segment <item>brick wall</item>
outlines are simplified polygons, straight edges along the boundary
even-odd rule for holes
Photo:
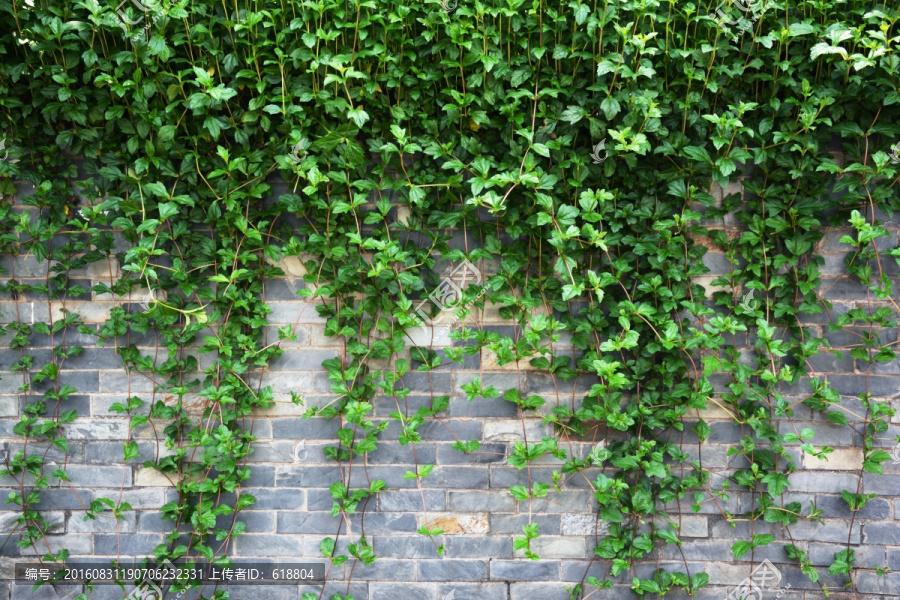
[[[546,397],[545,411],[560,403],[571,405],[592,382],[581,378],[572,383],[555,382],[525,364],[498,366],[493,356],[480,355],[430,373],[409,373],[402,382],[413,391],[400,409],[412,413],[434,395],[451,394],[449,408],[420,428],[424,442],[414,445],[418,463],[437,465],[420,490],[402,476],[414,465],[412,447],[398,444],[396,422],[388,427],[364,469],[356,461],[351,483],[382,478],[390,488],[366,506],[364,529],[379,558],[369,567],[351,562],[333,569],[324,597],[349,590],[356,600],[559,600],[570,598],[566,588],[591,575],[603,578],[607,561],[590,561],[603,523],[597,521],[590,483],[597,471],[570,479],[562,493],[528,503],[516,501],[507,491],[511,485],[550,480],[560,462],[548,457],[522,472],[505,464],[513,442],[555,434],[538,416],[525,417],[503,398],[467,400],[461,386],[477,377],[501,391],[511,388]],[[668,508],[685,541],[683,547],[664,546],[655,561],[640,562],[637,575],[645,577],[658,567],[708,573],[711,583],[697,597],[722,599],[764,559],[772,560],[782,574],[781,590],[769,590],[764,598],[802,599],[823,598],[822,584],[827,584],[831,598],[896,598],[900,593],[900,575],[855,574],[859,595],[841,591],[845,578],[826,573],[835,553],[852,544],[860,566],[900,568],[900,465],[885,463],[886,476],[863,475],[861,491],[880,494],[853,518],[839,494],[842,489],[856,490],[860,478],[861,436],[851,428],[833,426],[801,404],[793,421],[779,423],[785,432],[808,425],[818,432],[814,442],[837,448],[827,464],[795,451],[800,472],[793,475],[784,501],[814,502],[824,513],[824,525],[803,520],[786,530],[758,519],[751,533],[748,521],[727,522],[723,510],[738,515],[749,507],[749,498],[734,492],[728,502],[706,503],[694,514],[688,498]],[[301,261],[290,257],[281,264],[287,276],[265,283],[265,296],[271,307],[269,341],[277,340],[276,327],[290,324],[297,336],[261,378],[275,390],[276,407],[256,414],[251,429],[259,439],[250,460],[254,474],[244,491],[257,496],[256,506],[242,513],[247,533],[236,538],[231,551],[233,558],[274,557],[295,562],[318,559],[321,540],[337,535],[339,520],[331,516],[328,486],[341,477],[335,462],[324,459],[321,448],[334,444],[338,420],[300,419],[303,408],[290,403],[290,391],[300,392],[306,405],[324,405],[334,398],[321,361],[339,355],[340,345],[323,334],[323,319],[296,291],[305,286]],[[142,373],[125,373],[115,347],[133,342],[149,353],[157,348],[153,335],[117,339],[98,347],[93,336],[70,332],[65,343],[87,347],[83,354],[64,362],[62,381],[79,389],[68,403],[79,411],[77,420],[64,428],[71,447],[67,455],[49,448],[46,460],[65,465],[72,484],[43,491],[45,516],[56,526],[47,537],[51,551],[67,547],[74,557],[146,557],[170,530],[170,522],[162,522],[157,509],[175,497],[170,480],[140,464],[166,451],[148,425],[135,431],[142,459],[122,466],[122,441],[127,438],[128,420],[108,411],[111,404],[133,395],[155,401],[153,381]],[[900,397],[900,366],[884,362],[868,371],[845,353],[843,361],[827,354],[810,361],[815,375],[829,379],[851,411],[860,403],[852,397],[867,390],[880,400]],[[0,318],[6,323],[19,319],[29,323],[60,317],[63,304],[96,329],[119,299],[88,294],[49,305],[43,297],[0,298]],[[845,231],[829,230],[817,251],[825,257],[823,289],[834,303],[833,317],[857,306],[872,308],[880,303],[863,287],[842,276],[846,247],[838,241]],[[701,447],[689,433],[683,434],[683,449],[718,477],[741,464],[726,452],[744,433],[713,403],[702,415],[714,432]],[[21,354],[9,348],[10,334],[0,340],[0,435],[15,453],[22,441],[12,430],[23,404],[22,374],[8,370]],[[14,505],[0,506],[0,534],[9,537],[0,551],[0,575],[7,580],[18,554]],[[298,599],[303,591],[320,592],[321,586],[243,586],[232,588],[232,599]],[[118,522],[107,516],[85,522],[84,505],[101,496],[129,502],[134,509]],[[541,524],[535,550],[543,559],[532,563],[513,550],[513,539],[529,521]],[[0,598],[68,598],[72,589],[29,591],[29,586],[0,582]],[[820,583],[810,583],[782,549],[792,539],[820,569]],[[0,263],[18,279],[43,279],[47,266],[29,257]],[[808,319],[810,328],[837,347],[856,343],[852,332],[829,332],[827,314]],[[120,274],[116,264],[96,263],[77,275],[86,289],[98,281],[112,282]],[[731,543],[769,532],[779,541],[733,561]],[[514,330],[493,307],[475,313],[466,324],[508,333]],[[582,457],[613,433],[595,428],[582,438],[564,438],[564,445]],[[426,523],[444,529],[445,557],[439,557],[432,542],[415,532]],[[713,276],[729,268],[724,256],[712,249],[705,259],[714,272],[702,282],[710,288]],[[48,336],[34,336],[36,364],[48,362],[51,345]],[[359,516],[341,530],[339,550],[364,530]],[[630,573],[619,588],[595,592],[590,598],[629,598]],[[450,447],[455,440],[481,440],[481,452],[466,456]],[[377,399],[372,418],[383,419],[398,408],[391,398]],[[436,349],[452,344],[446,331],[428,329],[428,339]],[[115,586],[97,586],[89,598],[121,598],[124,594]],[[783,392],[798,402],[810,389],[803,383]],[[877,443],[889,449],[900,428],[896,424]],[[879,332],[886,341],[898,341],[896,328]],[[566,351],[565,337],[556,349]]]

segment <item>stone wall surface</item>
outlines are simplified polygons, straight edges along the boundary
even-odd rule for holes
[[[570,597],[567,589],[591,574],[603,578],[608,563],[591,557],[602,531],[590,482],[597,472],[569,479],[562,492],[530,503],[516,501],[507,490],[512,485],[549,480],[561,462],[549,458],[521,472],[505,463],[513,443],[555,434],[539,415],[526,416],[503,398],[467,400],[462,386],[477,377],[501,391],[511,388],[545,397],[548,407],[573,404],[591,381],[555,382],[524,364],[498,366],[494,356],[478,355],[430,373],[409,372],[402,382],[414,391],[399,408],[393,399],[378,398],[371,416],[382,420],[395,410],[413,412],[437,395],[450,394],[450,407],[421,427],[423,443],[401,446],[393,423],[365,464],[354,462],[353,482],[382,478],[389,488],[366,506],[365,516],[340,527],[339,548],[364,532],[379,558],[369,567],[351,562],[332,569],[323,597],[350,591],[356,600],[562,600]],[[686,543],[662,547],[657,561],[641,561],[637,573],[644,575],[659,567],[708,573],[711,585],[697,594],[698,599],[723,599],[765,558],[781,573],[780,588],[767,589],[762,597],[795,600],[824,598],[823,582],[832,598],[897,598],[900,594],[900,573],[861,572],[854,576],[859,595],[842,590],[846,577],[827,574],[835,553],[848,547],[855,549],[859,567],[900,569],[900,464],[885,463],[885,476],[861,471],[861,434],[852,428],[834,426],[801,404],[793,421],[780,423],[788,431],[809,425],[818,432],[814,442],[836,448],[827,463],[795,451],[798,467],[784,498],[823,509],[824,525],[802,520],[789,529],[757,520],[751,533],[747,520],[727,521],[724,511],[739,515],[749,507],[748,498],[735,493],[728,502],[706,503],[695,513],[688,497],[668,508]],[[265,297],[271,307],[268,341],[277,341],[276,327],[291,326],[297,337],[262,376],[261,384],[274,386],[277,404],[246,422],[258,440],[249,462],[254,473],[242,492],[254,494],[257,504],[241,515],[247,530],[229,548],[234,559],[275,558],[291,562],[318,561],[322,539],[339,534],[328,486],[340,477],[339,467],[322,454],[324,446],[335,445],[338,420],[301,419],[304,407],[291,404],[290,391],[302,394],[304,406],[324,405],[335,398],[321,363],[342,353],[341,345],[327,336],[313,304],[297,296],[305,269],[295,257],[282,262],[286,277],[266,282]],[[70,450],[47,449],[47,460],[66,467],[70,482],[43,491],[47,519],[56,525],[47,537],[51,550],[68,547],[73,557],[147,557],[172,525],[161,520],[158,509],[175,496],[171,480],[141,463],[166,451],[149,425],[135,431],[142,459],[123,464],[122,445],[128,434],[128,420],[108,411],[111,404],[136,394],[148,402],[160,399],[149,376],[124,370],[116,347],[134,342],[147,353],[157,349],[154,337],[120,338],[98,346],[92,335],[70,335],[64,343],[85,345],[84,353],[64,361],[62,381],[78,389],[68,402],[79,417],[65,428]],[[845,352],[842,360],[826,354],[810,360],[811,374],[830,381],[850,411],[860,403],[852,397],[865,392],[900,405],[900,363],[881,363],[869,371]],[[54,303],[24,295],[0,298],[0,320],[34,322],[60,317],[62,308],[78,313],[95,329],[122,300],[88,293]],[[825,257],[822,292],[835,304],[830,319],[855,307],[892,306],[845,276],[843,260],[849,248],[838,240],[849,230],[829,229],[816,252]],[[712,402],[702,415],[714,432],[702,446],[685,431],[682,448],[718,475],[741,465],[726,450],[746,433]],[[0,437],[13,453],[23,445],[13,430],[24,402],[23,373],[9,370],[22,353],[9,348],[10,334],[0,340]],[[14,504],[0,505],[1,599],[72,597],[74,590],[46,588],[31,594],[29,586],[8,582],[11,562],[21,560]],[[298,600],[302,593],[323,591],[315,585],[264,586],[232,585],[231,598]],[[85,522],[85,507],[98,496],[130,502],[133,508],[119,522],[107,516]],[[529,521],[541,524],[535,550],[543,558],[531,562],[513,549],[513,539]],[[29,256],[3,263],[9,278],[42,279],[48,266]],[[807,318],[810,329],[839,348],[855,344],[852,332],[829,332],[829,314]],[[769,532],[778,540],[737,561],[731,557],[732,542]],[[806,552],[821,575],[820,583],[810,582],[783,550],[791,541]],[[118,264],[96,263],[78,275],[87,291],[95,282],[115,280]],[[470,316],[467,325],[515,333],[491,306]],[[596,427],[584,437],[562,439],[577,455],[584,456],[610,433]],[[846,488],[880,495],[854,516],[839,494]],[[415,462],[436,465],[420,489],[403,476]],[[713,248],[704,260],[713,271],[704,283],[729,270],[729,261]],[[425,524],[443,529],[444,557],[416,529]],[[618,588],[593,592],[590,599],[629,598],[630,575]],[[57,340],[34,335],[37,344],[26,352],[46,360]],[[455,440],[480,440],[482,450],[468,456],[450,448]],[[445,330],[429,328],[426,333],[435,349],[454,344]],[[106,600],[124,596],[116,586],[97,586],[88,597]],[[900,423],[897,418],[889,431],[879,435],[878,444],[891,451]],[[796,403],[810,390],[803,383],[783,392]],[[879,333],[885,341],[900,341],[894,327]],[[20,484],[6,477],[2,487],[16,490]],[[890,228],[896,245],[898,228]],[[565,337],[556,348],[565,351]]]

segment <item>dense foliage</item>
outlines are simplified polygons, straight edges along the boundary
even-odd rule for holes
[[[519,501],[546,496],[587,472],[609,530],[595,551],[609,566],[609,579],[588,578],[571,593],[608,585],[663,543],[682,544],[677,529],[650,518],[686,495],[685,507],[742,493],[749,518],[790,525],[821,512],[781,499],[795,467],[788,448],[826,457],[831,448],[814,444],[812,430],[783,433],[795,410],[784,393],[806,376],[806,360],[830,348],[803,326],[805,316],[825,313],[815,246],[827,225],[853,224],[846,266],[881,301],[894,292],[883,268],[895,252],[875,245],[887,232],[875,217],[900,207],[891,145],[900,139],[898,7],[856,0],[762,1],[743,14],[729,4],[627,0],[619,2],[461,1],[456,8],[431,0],[164,2],[78,2],[0,0],[0,107],[8,159],[0,164],[0,192],[12,196],[14,179],[33,183],[25,214],[0,203],[0,251],[45,261],[47,275],[38,284],[10,271],[5,292],[45,295],[52,319],[47,325],[15,319],[9,327],[27,406],[16,430],[29,444],[9,461],[9,474],[24,483],[9,498],[21,507],[22,544],[43,557],[41,539],[50,526],[35,506],[48,482],[67,478],[64,469],[46,473],[42,448],[67,449],[64,426],[79,417],[66,404],[76,388],[59,383],[65,360],[84,349],[66,342],[67,332],[88,331],[77,314],[49,308],[89,292],[71,281],[84,266],[108,259],[120,262],[123,275],[113,286],[96,285],[92,292],[120,297],[160,290],[145,309],[117,307],[98,334],[101,341],[149,331],[158,336],[160,356],[143,354],[132,344],[118,347],[125,367],[166,381],[152,403],[133,395],[112,409],[131,417],[132,435],[152,421],[172,453],[152,463],[177,482],[178,500],[161,509],[173,526],[167,543],[153,550],[158,558],[226,557],[229,540],[244,530],[239,513],[255,500],[239,492],[253,440],[246,427],[254,408],[272,406],[273,390],[259,385],[261,373],[281,349],[262,334],[268,312],[261,285],[286,255],[305,260],[309,296],[327,319],[326,333],[344,340],[342,358],[325,362],[338,401],[305,412],[341,419],[340,443],[327,454],[345,464],[375,449],[386,424],[367,417],[376,393],[396,397],[403,445],[419,443],[418,427],[447,406],[448,396],[435,396],[431,408],[404,411],[406,373],[436,369],[485,348],[503,363],[537,369],[562,382],[588,378],[589,391],[546,412],[560,437],[517,443],[507,462],[521,469],[546,454],[561,459],[555,477],[509,490]],[[445,262],[466,259],[489,266],[483,285],[466,288],[462,312],[493,304],[521,329],[518,338],[464,326],[453,334],[464,343],[440,353],[412,343],[413,305],[437,285]],[[889,454],[874,445],[893,411],[864,393],[858,411],[847,409],[827,383],[813,378],[803,404],[865,434],[863,471],[878,472]],[[714,403],[729,413],[747,434],[733,450],[746,464],[716,480],[682,445],[708,438],[711,429],[695,412]],[[724,250],[733,267],[711,304],[695,278],[708,274],[701,237]],[[706,574],[659,570],[651,579],[632,579],[637,595],[706,585]],[[343,518],[385,487],[379,480],[357,490],[344,481],[332,484],[335,517]],[[526,411],[543,411],[548,399],[476,383],[465,388],[470,400],[501,395]],[[609,429],[608,443],[581,459],[559,441],[599,424]],[[893,300],[846,313],[833,325],[893,325]],[[339,556],[331,539],[322,550],[334,563],[376,559],[364,536]],[[852,356],[869,364],[896,357],[874,334]],[[50,335],[56,350],[44,365],[27,352],[33,335]],[[108,510],[121,517],[131,506],[100,497],[88,507],[87,518]],[[747,195],[729,194],[717,204],[710,183],[725,188],[744,172]],[[854,580],[853,550],[848,546],[829,571]],[[774,540],[765,533],[734,545],[735,558]],[[566,332],[579,352],[574,359],[550,348]],[[212,359],[203,373],[188,346],[197,340]],[[843,495],[854,511],[872,497],[860,487]],[[534,523],[514,543],[533,559]],[[191,414],[183,399],[196,392],[204,401],[202,419]],[[717,228],[727,215],[744,229],[736,238]],[[732,343],[742,335],[756,350],[742,359]],[[813,581],[819,577],[802,551],[791,553]],[[139,447],[131,436],[124,446],[124,460],[137,460]],[[714,394],[711,375],[729,378],[724,394]],[[410,478],[427,478],[431,465],[411,465]],[[288,192],[275,196],[272,182],[280,174],[288,183]],[[440,529],[422,528],[441,554]],[[460,440],[456,449],[471,454],[480,444]]]

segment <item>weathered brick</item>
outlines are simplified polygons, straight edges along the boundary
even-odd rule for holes
[[[560,561],[548,560],[533,561],[523,560],[492,560],[490,564],[490,580],[495,581],[501,580],[510,581],[558,581],[560,577]]]
[[[424,508],[430,511],[445,511],[447,507],[445,492],[438,490],[389,490],[378,493],[378,509],[385,512],[400,511],[420,511]]]
[[[440,560],[418,560],[418,571],[417,576],[420,581],[482,581],[488,579],[488,560],[464,560],[445,558]]]
[[[531,546],[533,551],[543,559],[583,559],[589,556],[585,538],[573,536],[550,536],[542,535],[536,539],[532,540]],[[525,558],[524,550],[515,552],[516,558]],[[591,544],[590,549],[592,555],[593,544]]]
[[[161,533],[133,533],[128,535],[108,534],[99,534],[94,536],[94,554],[102,556],[116,556],[121,555],[141,557],[151,556],[154,548],[163,542],[165,536]]]
[[[489,515],[490,525],[490,530],[492,534],[509,534],[522,535],[522,527],[531,523],[538,523],[539,527],[539,533],[551,535],[561,533],[560,515],[555,515],[533,514],[530,519],[528,514],[505,514],[499,513]]]
[[[451,447],[453,445],[447,444],[439,444],[437,447],[437,462],[443,464],[469,464],[506,462],[508,454],[508,445],[501,443],[481,443],[479,450],[466,454]],[[422,458],[419,462],[432,462],[427,459]]]
[[[451,491],[449,494],[449,500],[448,509],[456,511],[462,511],[481,512],[485,511],[496,512],[510,512],[514,510],[516,502],[512,495],[508,492],[482,491]]]
[[[109,532],[122,534],[127,533],[134,533],[136,529],[137,516],[135,512],[131,511],[123,513],[121,519],[117,519],[113,517],[112,513],[107,512],[98,514],[96,518],[85,520],[85,513],[75,511],[69,518],[67,524],[67,531],[70,533],[105,533]]]
[[[509,600],[507,586],[505,583],[469,583],[455,582],[451,584],[439,585],[437,591],[439,600]]]

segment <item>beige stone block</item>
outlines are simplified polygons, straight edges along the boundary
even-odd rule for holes
[[[51,314],[53,321],[63,320],[66,315],[64,309],[70,313],[77,313],[80,319],[87,323],[103,323],[108,319],[111,311],[117,304],[109,302],[100,302],[92,301],[86,302],[68,301],[64,303],[60,302],[51,302]]]
[[[555,435],[553,424],[544,425],[540,420],[527,420],[523,423],[519,421],[503,420],[501,421],[486,421],[483,426],[484,436],[484,442],[505,442],[524,441],[526,435],[529,442],[538,442],[544,437],[551,437]]]
[[[475,514],[440,513],[429,513],[426,521],[425,514],[417,515],[417,522],[419,526],[426,526],[431,529],[438,528],[442,529],[445,535],[452,535],[459,534],[463,535],[480,534],[485,534],[489,532],[488,515],[483,513]]]
[[[559,559],[583,559],[587,557],[586,550],[586,538],[576,537],[550,536],[543,535],[531,541],[531,550],[543,559],[550,559],[554,558]],[[525,550],[514,551],[517,558],[525,558]]]
[[[863,454],[863,448],[839,448],[827,455],[827,461],[815,457],[808,454],[803,454],[803,464],[804,468],[814,470],[841,470],[856,471],[862,468]]]
[[[155,469],[149,468],[142,468],[137,470],[134,480],[134,485],[141,487],[174,487],[176,476],[173,474],[164,474]]]

